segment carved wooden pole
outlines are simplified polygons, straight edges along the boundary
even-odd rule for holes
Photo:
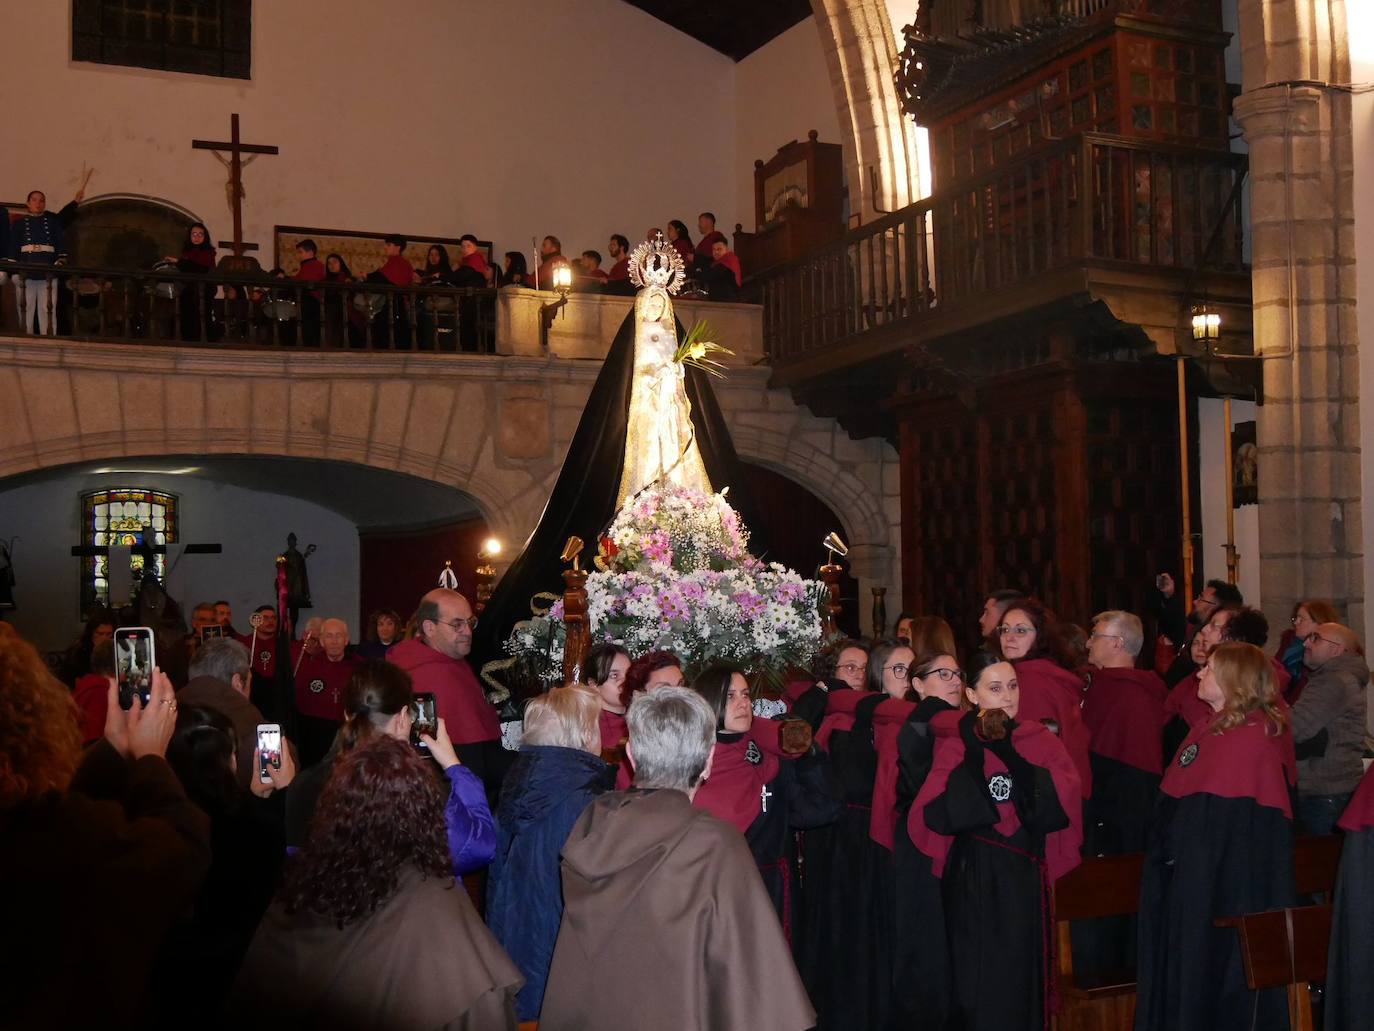
[[[590,646],[590,631],[588,619],[588,597],[586,589],[587,571],[574,568],[565,571],[564,619],[566,635],[563,663],[565,685],[572,685],[582,681],[582,666]]]
[[[824,607],[822,616],[823,624],[822,628],[823,638],[838,636],[838,618],[842,612],[842,606],[840,602],[840,591],[839,580],[844,567],[832,562],[821,566],[818,571],[820,578],[827,588],[828,599]]]
[[[880,639],[885,637],[887,632],[887,615],[885,597],[886,587],[872,587],[873,602],[872,611],[872,635],[874,639]]]

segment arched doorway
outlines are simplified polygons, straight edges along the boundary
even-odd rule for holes
[[[829,506],[806,488],[784,475],[764,466],[741,462],[741,466],[750,480],[751,496],[758,515],[760,536],[769,541],[769,552],[760,557],[767,561],[777,561],[808,577],[813,577],[826,555],[821,543],[832,530],[846,537],[845,524]],[[840,628],[850,636],[862,636],[862,627],[869,625],[869,614],[863,600],[858,597],[859,583],[846,571],[840,581],[843,612],[840,618]]]
[[[130,195],[110,195],[89,200],[80,206],[68,231],[68,250],[73,264],[82,267],[109,268],[130,271],[147,269],[168,254],[180,254],[189,225],[199,220],[192,212],[166,201]]]

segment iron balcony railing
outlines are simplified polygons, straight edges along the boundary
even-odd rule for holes
[[[1088,263],[1190,271],[1243,269],[1243,226],[1237,192],[1245,167],[1244,155],[1083,133],[1000,169],[953,184],[935,195],[861,227],[809,257],[763,274],[752,283],[753,297],[763,305],[764,345],[772,361],[781,364],[960,306],[976,304],[997,291],[1029,284],[1046,273]]]
[[[0,317],[0,332],[33,332],[37,320],[25,284],[34,278],[44,283],[38,302],[45,307],[47,334],[103,341],[260,348],[312,347],[369,350],[425,350],[495,354],[496,290],[438,286],[398,286],[368,282],[307,282],[222,271],[192,274],[160,269],[142,272],[0,262],[0,272],[14,279],[18,324],[11,309]]]

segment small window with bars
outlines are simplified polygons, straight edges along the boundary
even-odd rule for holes
[[[246,79],[251,78],[251,0],[72,0],[72,60],[195,74]]]

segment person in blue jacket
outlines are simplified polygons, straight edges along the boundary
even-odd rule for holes
[[[489,872],[486,916],[489,927],[524,975],[525,983],[515,999],[519,1020],[538,1020],[563,911],[560,854],[573,825],[592,799],[614,786],[614,767],[600,759],[599,697],[585,687],[559,687],[526,703],[521,751],[505,780],[497,813],[498,845]]]

